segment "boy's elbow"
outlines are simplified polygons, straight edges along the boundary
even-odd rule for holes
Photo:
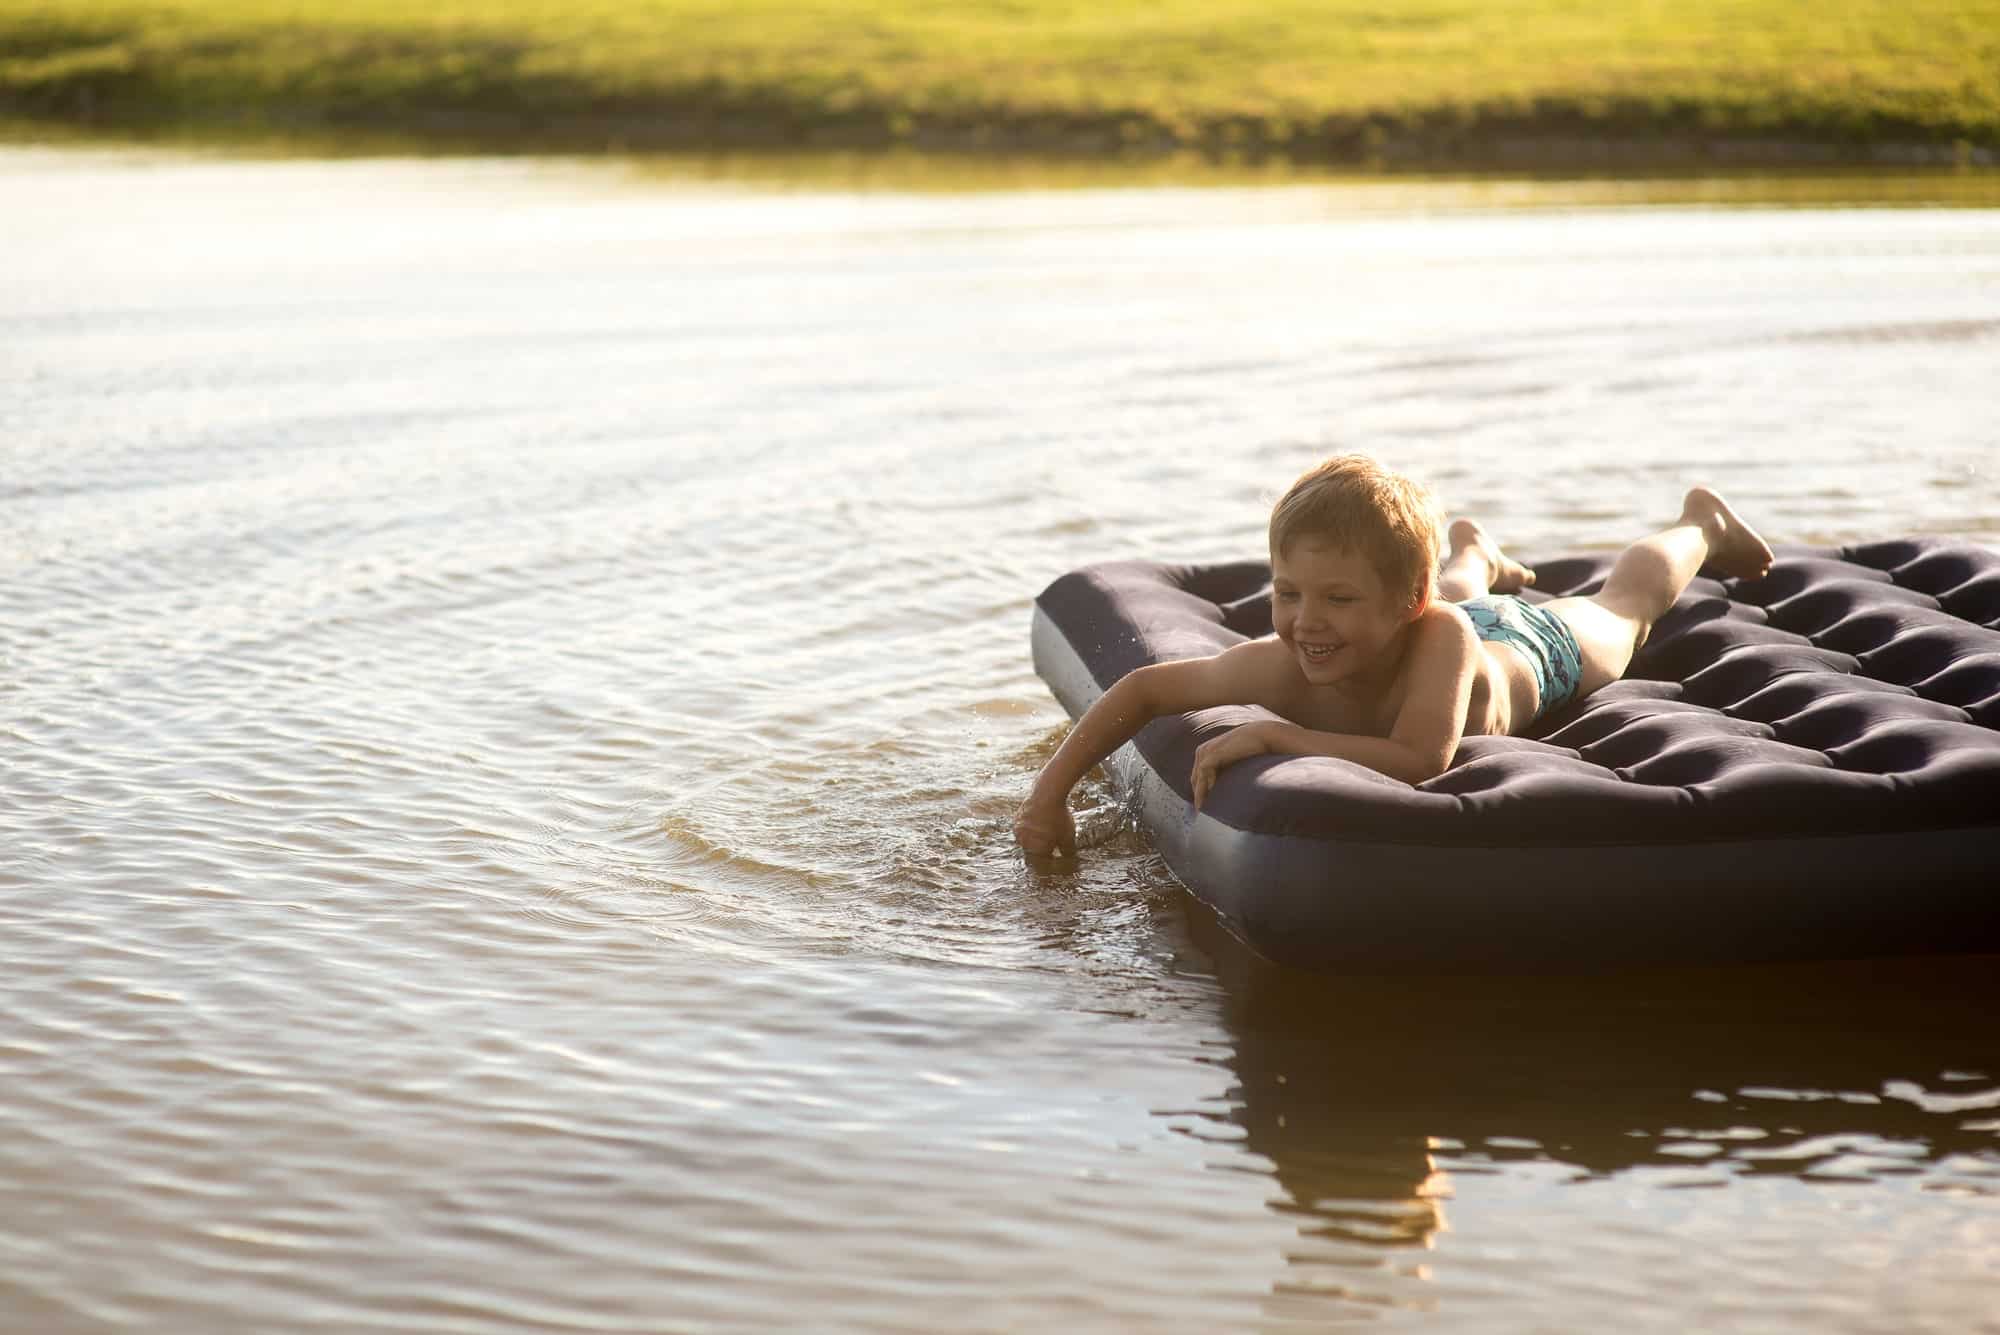
[[[1093,728],[1105,730],[1122,741],[1150,721],[1155,712],[1151,693],[1141,675],[1147,670],[1142,668],[1128,674],[1111,685],[1090,708],[1084,718]]]
[[[1143,691],[1140,684],[1134,679],[1136,674],[1129,674],[1107,688],[1093,707],[1093,711],[1109,722],[1124,724],[1142,707]]]
[[[1414,787],[1442,776],[1449,768],[1456,749],[1456,742],[1446,748],[1407,748],[1410,753],[1408,768],[1402,777]]]
[[[1413,786],[1419,786],[1441,776],[1448,767],[1429,757],[1414,759],[1400,777]]]
[[[1122,693],[1121,712],[1128,713],[1142,724],[1164,711],[1159,670],[1164,664],[1154,664],[1136,669],[1120,679],[1113,689]]]

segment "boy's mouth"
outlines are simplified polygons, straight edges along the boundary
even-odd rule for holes
[[[1341,646],[1328,644],[1313,644],[1301,641],[1294,642],[1309,662],[1324,662],[1331,658]]]

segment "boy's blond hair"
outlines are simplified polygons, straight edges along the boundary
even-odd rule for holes
[[[1269,546],[1274,558],[1283,555],[1295,540],[1319,536],[1368,560],[1390,592],[1405,591],[1412,606],[1435,594],[1435,577],[1442,547],[1445,514],[1429,489],[1361,454],[1335,455],[1301,475],[1274,507],[1269,526]]]

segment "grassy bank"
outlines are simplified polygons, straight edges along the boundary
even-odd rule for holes
[[[446,142],[528,148],[922,147],[943,149],[1137,155],[1191,149],[1213,156],[1337,162],[1563,164],[1992,161],[2000,150],[2000,0],[1508,0],[1263,0],[1254,10],[1213,0],[991,0],[934,8],[872,0],[437,0],[345,0],[339,7],[281,0],[0,0],[0,116],[113,128],[394,130]]]

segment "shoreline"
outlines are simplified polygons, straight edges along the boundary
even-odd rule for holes
[[[1306,131],[1277,134],[1256,123],[1230,119],[1198,126],[1192,134],[1159,124],[1135,130],[1131,117],[1094,121],[1078,117],[1031,116],[1008,120],[846,118],[824,121],[755,118],[681,106],[549,115],[517,109],[403,108],[392,114],[345,108],[272,108],[252,114],[171,114],[128,107],[54,115],[0,96],[0,134],[49,142],[154,141],[220,147],[274,143],[317,145],[328,151],[370,151],[370,144],[405,151],[486,155],[906,155],[985,162],[1038,161],[1142,168],[1181,161],[1204,167],[1364,173],[1493,172],[1624,174],[1647,171],[1840,170],[1982,171],[2000,166],[2000,144],[1892,136],[1840,139],[1781,128],[1753,133],[1614,123],[1595,128],[1570,115],[1473,119],[1435,117],[1430,124],[1334,117]]]

